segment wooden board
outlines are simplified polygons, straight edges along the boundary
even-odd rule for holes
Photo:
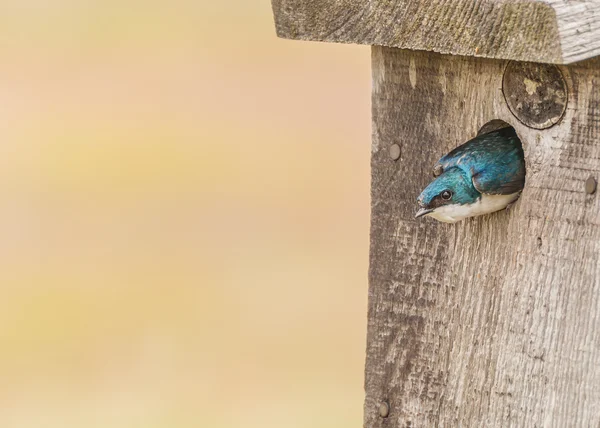
[[[600,423],[600,196],[585,193],[585,181],[590,175],[600,179],[600,61],[594,60],[560,68],[569,88],[567,113],[557,125],[545,130],[528,129],[510,113],[502,93],[503,61],[451,56],[378,47],[372,50],[373,76],[372,209],[365,417],[365,427],[572,427],[598,427]],[[440,156],[477,134],[480,127],[496,118],[512,124],[524,142],[527,165],[527,183],[520,201],[508,212],[501,212],[449,225],[428,218],[415,220],[416,197],[432,178],[431,169]],[[389,146],[399,144],[401,155],[396,162],[389,157]],[[389,417],[380,417],[381,402],[389,402]]]
[[[600,0],[565,1],[561,0],[441,0],[437,1],[423,0],[272,0],[277,32],[280,37],[292,39],[377,45],[471,56],[551,63],[570,63],[600,55]]]

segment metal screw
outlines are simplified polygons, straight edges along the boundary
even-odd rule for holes
[[[379,409],[379,413],[382,418],[387,418],[389,414],[390,408],[389,404],[385,401],[384,401],[380,403]]]
[[[585,190],[587,194],[594,194],[596,190],[597,186],[597,184],[596,180],[593,176],[589,176],[585,183]]]
[[[396,161],[397,160],[400,158],[401,152],[400,146],[397,144],[393,144],[389,149],[389,154],[392,160]]]

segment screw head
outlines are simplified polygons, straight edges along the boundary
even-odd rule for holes
[[[384,401],[380,403],[379,408],[379,415],[383,418],[387,418],[389,414],[390,410],[390,407],[388,402]]]
[[[397,144],[393,144],[393,145],[389,147],[389,154],[391,159],[395,161],[399,159],[401,154],[401,150],[399,145]]]
[[[593,176],[589,176],[585,183],[585,190],[587,194],[594,194],[596,190],[597,186],[597,184],[596,180]]]

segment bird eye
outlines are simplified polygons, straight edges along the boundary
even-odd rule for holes
[[[453,195],[451,191],[447,190],[444,190],[440,195],[443,200],[449,200],[451,199]]]

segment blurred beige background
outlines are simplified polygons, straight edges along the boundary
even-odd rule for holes
[[[184,0],[156,1],[4,0],[0,6],[1,42],[0,92],[2,117],[0,151],[0,427],[171,428],[202,427],[358,427],[362,425],[363,364],[366,335],[369,191],[370,111],[369,48],[277,40],[268,0],[215,2]]]

